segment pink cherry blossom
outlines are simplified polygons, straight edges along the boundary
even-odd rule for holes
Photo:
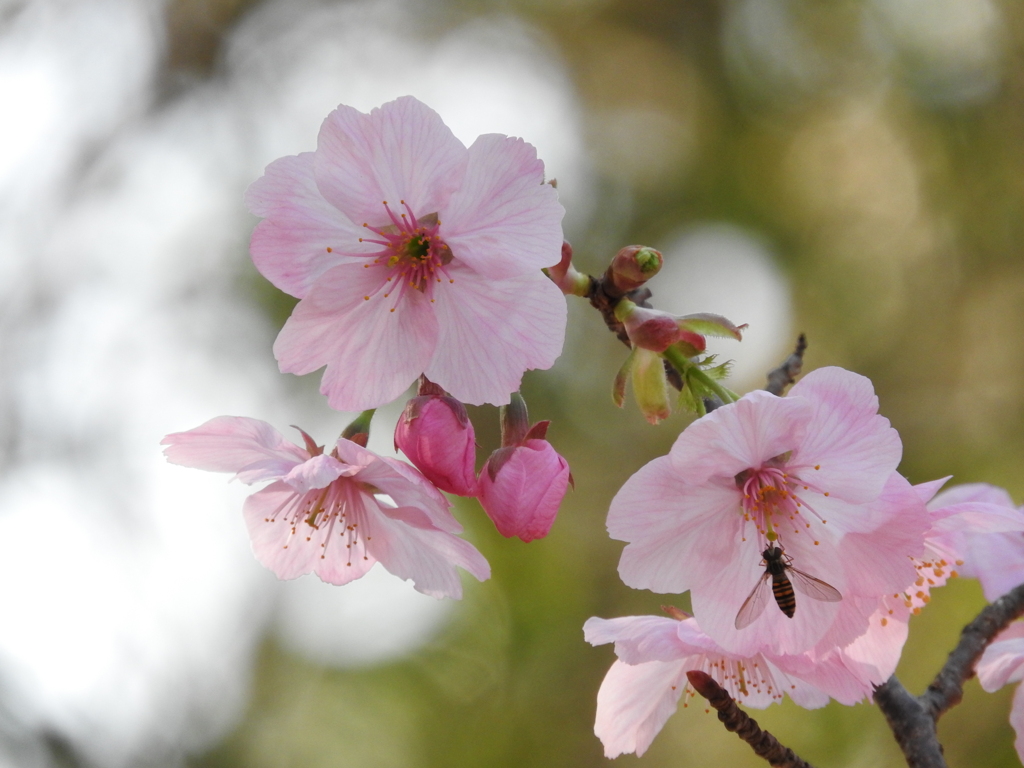
[[[278,159],[246,192],[248,209],[264,219],[252,234],[251,251],[256,268],[277,287],[301,299],[277,339],[274,350],[282,371],[305,375],[327,365],[320,388],[333,408],[357,412],[395,400],[422,372],[462,402],[506,404],[526,369],[550,367],[561,352],[566,320],[565,296],[540,270],[560,261],[562,208],[533,147],[522,140],[495,134],[482,135],[467,149],[432,110],[412,97],[403,97],[365,114],[343,104],[328,116],[321,127],[316,151]]]
[[[668,456],[653,460],[628,480],[613,500],[607,521],[611,537],[627,541],[618,570],[627,585],[662,592],[691,591],[694,609],[704,631],[726,650],[746,655],[764,650],[791,656],[820,647],[842,647],[863,634],[883,595],[903,592],[917,577],[910,558],[921,556],[928,519],[922,500],[895,470],[902,454],[899,436],[877,412],[879,405],[869,379],[839,368],[824,368],[810,373],[784,397],[756,391],[697,420],[680,435]],[[765,575],[762,553],[770,544],[782,547],[792,567],[832,586],[843,597],[838,603],[812,599],[798,590],[796,614],[790,619],[772,604],[746,628],[737,631],[734,621],[742,605]]]
[[[1024,512],[1015,508],[1005,490],[986,484],[972,484],[962,485],[937,493],[947,478],[915,486],[915,490],[926,503],[931,526],[925,537],[924,553],[915,562],[919,577],[904,596],[906,607],[915,614],[930,601],[930,590],[943,585],[951,578],[960,575],[981,577],[987,599],[994,600],[1024,580]]]
[[[938,507],[945,508],[942,543],[957,558],[954,564],[961,575],[978,578],[982,585],[986,600],[993,601],[1024,581],[1024,507],[1016,507],[1007,491],[981,482],[953,487],[935,496],[928,508]]]
[[[654,616],[634,616],[612,619],[591,618],[584,625],[585,639],[593,645],[614,643],[617,658],[605,678],[598,693],[595,732],[604,745],[606,757],[613,758],[623,753],[642,755],[683,698],[683,707],[695,695],[686,678],[686,671],[699,670],[710,675],[738,701],[748,706],[762,708],[781,700],[785,694],[805,708],[818,708],[828,703],[829,693],[798,675],[815,675],[851,704],[870,693],[870,686],[858,680],[835,658],[815,662],[810,657],[784,657],[761,653],[745,656],[725,651],[703,632],[694,618],[666,618]]]
[[[247,498],[243,512],[256,558],[283,580],[314,572],[325,582],[341,585],[365,575],[376,562],[398,577],[412,581],[417,590],[436,597],[461,598],[462,590],[456,567],[463,568],[482,581],[491,575],[487,561],[470,543],[456,536],[462,528],[451,514],[448,501],[419,472],[404,463],[380,456],[342,437],[327,455],[304,433],[307,450],[288,442],[269,424],[252,418],[221,416],[191,430],[164,437],[165,455],[173,463],[210,471],[232,472],[246,484],[271,480],[271,484]]]
[[[1024,622],[1018,622],[1011,625],[996,637],[986,649],[976,667],[977,676],[984,691],[993,692],[1007,684],[1024,681]],[[1024,762],[1024,686],[1018,686],[1013,698],[1009,721],[1016,734],[1015,745],[1019,758]]]
[[[475,470],[476,445],[473,426],[463,405],[453,398],[442,394],[421,395],[409,401],[396,427],[395,445],[438,489],[463,496],[477,496],[478,485]]]
[[[899,592],[884,595],[868,622],[868,630],[845,647],[837,648],[823,640],[808,656],[817,659],[835,657],[858,678],[872,684],[880,684],[894,672],[907,637],[910,616],[917,614],[930,602],[932,590],[943,585],[962,570],[966,542],[975,538],[980,540],[1009,531],[1019,531],[1024,525],[1024,518],[1014,510],[990,502],[996,497],[993,487],[979,485],[959,486],[935,495],[948,477],[912,487],[920,500],[926,503],[930,527],[925,535],[924,548],[921,556],[912,560],[917,574],[914,582]]]
[[[516,536],[526,542],[546,536],[550,530],[571,478],[568,464],[544,437],[548,422],[538,422],[519,444],[500,448],[491,455],[481,471],[479,479],[479,497],[482,507],[502,535],[508,537]]]

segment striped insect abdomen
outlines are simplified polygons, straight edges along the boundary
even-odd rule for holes
[[[772,574],[773,579],[772,588],[773,594],[780,609],[787,617],[793,618],[795,612],[796,602],[794,591],[791,583],[785,572]]]

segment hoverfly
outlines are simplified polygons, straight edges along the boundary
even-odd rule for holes
[[[743,629],[760,616],[768,602],[768,594],[767,583],[770,576],[772,581],[771,591],[781,611],[789,618],[793,618],[796,606],[794,587],[802,594],[819,601],[836,602],[842,600],[842,595],[832,586],[791,566],[792,559],[786,555],[781,547],[769,546],[763,553],[764,573],[744,602],[736,616],[734,624],[736,629]]]

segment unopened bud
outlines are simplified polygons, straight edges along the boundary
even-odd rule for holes
[[[545,438],[549,422],[543,420],[529,427],[526,403],[518,393],[513,393],[509,405],[501,407],[502,447],[494,451],[484,465],[479,477],[479,500],[485,512],[502,535],[508,537],[516,536],[526,542],[546,536],[552,526],[568,484],[573,482],[568,465]]]
[[[616,305],[615,316],[622,323],[631,342],[634,346],[657,352],[662,352],[681,338],[681,330],[675,317],[662,311],[641,307],[624,298]]]
[[[482,469],[479,480],[479,497],[482,507],[503,536],[510,537],[516,536],[526,542],[546,536],[551,528],[571,478],[567,462],[558,454],[547,440],[527,437],[521,445],[505,447],[496,450]]]
[[[475,469],[475,438],[473,426],[462,403],[447,395],[430,394],[414,397],[409,401],[396,427],[395,444],[429,481],[441,490],[463,496],[475,496],[478,490]]]
[[[624,295],[642,286],[659,272],[663,263],[663,257],[660,252],[650,247],[638,245],[632,245],[620,249],[612,261],[606,273],[606,282],[617,292]]]

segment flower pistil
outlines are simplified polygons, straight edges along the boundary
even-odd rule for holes
[[[433,282],[442,283],[441,275],[454,282],[445,269],[453,257],[451,250],[439,235],[440,223],[436,212],[417,218],[409,204],[401,200],[406,212],[398,215],[391,209],[387,201],[383,201],[384,207],[393,224],[377,228],[364,222],[363,226],[378,235],[381,239],[359,238],[359,242],[368,242],[382,245],[384,249],[368,256],[373,260],[364,267],[383,264],[389,272],[386,282],[391,283],[398,276],[397,285],[404,290],[407,286],[422,293],[428,293],[428,288]],[[384,299],[391,295],[393,289],[384,294]]]

